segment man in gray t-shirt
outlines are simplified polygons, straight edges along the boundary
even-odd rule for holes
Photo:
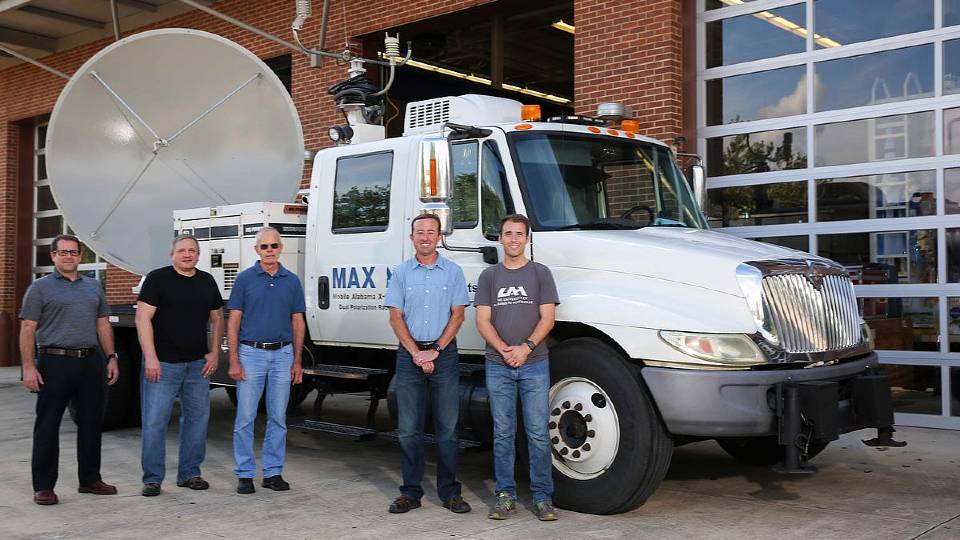
[[[548,395],[550,384],[548,353],[545,339],[553,327],[555,310],[559,297],[549,268],[525,258],[525,249],[529,240],[529,222],[525,216],[514,214],[502,218],[500,239],[505,255],[504,262],[486,269],[480,276],[474,303],[477,310],[477,328],[486,342],[486,381],[494,427],[494,459],[496,482],[496,501],[488,516],[492,519],[504,519],[516,508],[516,489],[514,477],[516,418],[517,397],[519,392],[529,452],[530,483],[535,511],[540,520],[549,521],[558,519],[551,502],[553,492],[551,451],[548,431],[549,411]]]

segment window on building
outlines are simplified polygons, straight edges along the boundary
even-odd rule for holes
[[[54,268],[50,253],[50,249],[53,238],[61,234],[74,234],[54,199],[46,169],[46,144],[47,124],[43,123],[35,127],[34,170],[34,189],[32,271],[36,279],[52,272]],[[107,263],[88,247],[83,245],[83,254],[77,270],[82,274],[99,280],[105,288]]]
[[[334,233],[355,233],[385,231],[389,222],[389,204],[393,154],[391,151],[338,159],[335,181],[332,229]]]

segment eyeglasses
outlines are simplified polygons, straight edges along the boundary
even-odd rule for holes
[[[79,251],[81,250],[54,250],[53,253],[59,256],[79,256],[81,252]]]
[[[281,246],[280,245],[279,243],[272,243],[268,244],[264,243],[259,245],[260,250],[265,250],[269,248],[272,249],[277,249]]]

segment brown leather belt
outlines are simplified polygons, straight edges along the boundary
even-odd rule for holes
[[[84,348],[74,349],[54,347],[38,347],[38,353],[51,355],[73,357],[80,358],[84,358],[94,353],[94,348]]]

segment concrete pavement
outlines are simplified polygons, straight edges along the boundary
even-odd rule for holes
[[[462,453],[461,470],[465,498],[475,507],[473,513],[457,516],[439,506],[433,482],[434,463],[429,456],[424,507],[400,516],[385,512],[399,482],[399,448],[385,441],[359,443],[290,431],[288,438],[288,458],[284,477],[293,484],[290,492],[274,492],[258,487],[256,495],[236,495],[231,448],[233,408],[222,389],[213,391],[207,460],[203,469],[212,489],[198,492],[175,487],[176,421],[168,434],[167,477],[161,496],[149,499],[140,496],[139,429],[127,429],[103,434],[103,477],[120,488],[117,496],[80,495],[76,491],[75,428],[67,416],[62,425],[59,506],[41,507],[32,503],[29,466],[34,399],[19,383],[19,368],[0,368],[0,508],[0,539],[41,538],[369,538],[479,538],[490,539],[525,538],[776,539],[912,539],[935,540],[960,539],[960,432],[901,427],[895,436],[910,443],[903,449],[872,449],[859,442],[874,435],[866,431],[845,435],[814,460],[821,472],[811,477],[782,477],[764,468],[741,466],[710,441],[677,448],[668,476],[646,505],[620,516],[592,516],[561,510],[559,522],[539,523],[530,512],[530,501],[522,483],[520,510],[507,521],[497,522],[485,518],[493,488],[491,456],[487,450]],[[329,398],[325,406],[331,417],[364,416],[363,400],[349,395]]]

